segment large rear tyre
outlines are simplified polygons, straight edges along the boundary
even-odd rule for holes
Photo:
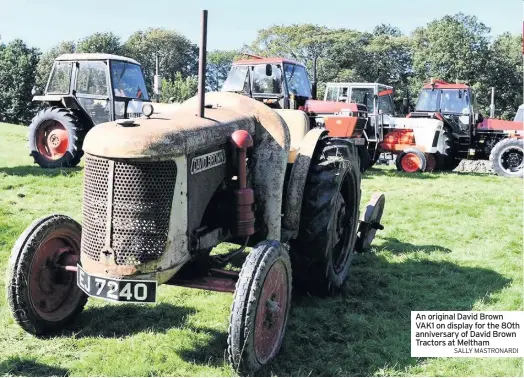
[[[247,257],[243,265],[237,282],[231,311],[228,341],[228,354],[229,360],[235,370],[244,374],[252,374],[268,363],[278,354],[282,343],[290,307],[292,283],[291,263],[286,249],[277,241],[265,241],[258,244]]]
[[[452,134],[449,130],[445,130],[443,136],[445,148],[444,152],[440,152],[436,154],[436,169],[441,170],[453,170],[459,165],[461,160],[456,158],[456,154]]]
[[[76,286],[76,273],[57,267],[74,264],[78,259],[80,252],[81,226],[75,220],[63,215],[51,215],[34,221],[16,241],[10,258],[6,288],[9,306],[14,319],[24,330],[34,335],[38,335],[60,331],[63,326],[71,322],[84,308],[88,297]]]
[[[494,172],[498,175],[506,177],[511,177],[524,178],[524,139],[507,138],[498,142],[491,151],[489,159],[492,165]]]
[[[44,168],[74,167],[79,163],[83,154],[82,145],[86,131],[74,113],[67,109],[56,107],[51,107],[38,112],[30,124],[28,137],[30,150],[35,162],[39,165]]]
[[[331,294],[343,284],[347,277],[349,268],[353,257],[359,216],[361,174],[359,168],[358,156],[355,146],[343,139],[327,138],[320,141],[313,157],[305,186],[298,238],[291,243],[291,255],[295,273],[294,277],[299,286],[311,293],[322,296]]]

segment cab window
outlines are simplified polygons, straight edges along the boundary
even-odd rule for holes
[[[54,65],[52,74],[49,82],[48,87],[46,92],[50,94],[67,94],[69,93],[71,78],[72,67],[72,63],[70,62],[57,61]]]
[[[351,94],[351,102],[359,103],[366,105],[368,112],[373,113],[375,112],[374,107],[374,92],[373,88],[353,88]]]
[[[382,87],[381,89],[379,86],[378,99],[378,107],[379,111],[381,111],[386,114],[393,114],[394,112],[394,104],[392,96],[392,91]]]
[[[77,93],[81,94],[96,95],[107,95],[108,93],[107,86],[106,63],[99,61],[82,61],[78,63],[77,85]]]
[[[305,68],[301,66],[293,64],[284,64],[285,76],[288,88],[289,93],[300,97],[311,98],[311,90],[309,80]]]
[[[267,65],[263,64],[253,66],[252,76],[253,78],[253,93],[262,94],[276,94],[280,95],[282,93],[281,82],[282,84],[281,72],[280,68],[275,65],[271,65],[271,76],[266,75],[266,66]]]

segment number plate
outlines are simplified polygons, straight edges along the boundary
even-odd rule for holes
[[[90,275],[84,271],[80,265],[78,265],[77,282],[78,287],[84,291],[87,295],[113,301],[133,303],[152,303],[156,301],[156,296],[157,282],[150,280],[129,280],[109,279]]]

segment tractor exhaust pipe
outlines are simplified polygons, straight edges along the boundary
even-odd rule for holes
[[[490,118],[492,118],[492,120],[495,116],[495,100],[494,102],[495,94],[495,87],[492,87],[491,90],[491,96],[490,113]]]
[[[206,73],[206,61],[207,39],[207,18],[208,10],[202,10],[201,21],[201,37],[199,55],[199,62],[198,85],[199,109],[199,117],[204,117],[205,101],[205,95]]]

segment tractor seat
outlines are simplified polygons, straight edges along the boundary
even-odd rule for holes
[[[308,117],[306,113],[300,110],[282,109],[274,109],[283,119],[287,125],[289,130],[290,136],[290,149],[288,157],[288,163],[294,163],[300,144],[302,140],[309,130],[309,121]]]

